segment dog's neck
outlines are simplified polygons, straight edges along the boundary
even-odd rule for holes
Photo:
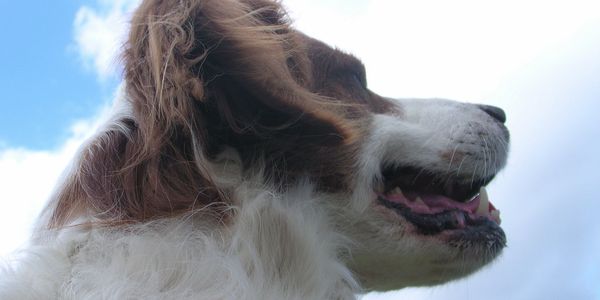
[[[239,190],[240,194],[252,195],[252,202],[246,198],[236,218],[236,224],[232,226],[230,252],[240,255],[241,260],[251,264],[251,276],[255,286],[273,287],[277,285],[282,292],[290,293],[289,298],[314,299],[345,299],[354,298],[353,293],[357,291],[357,285],[347,267],[339,260],[344,242],[342,237],[331,228],[329,218],[319,198],[309,185],[301,185],[290,190],[286,194],[268,193],[261,189],[255,191],[243,189]]]
[[[16,273],[28,277],[13,276],[15,287],[3,293],[30,291],[32,295],[56,294],[58,298],[76,299],[85,297],[109,299],[141,298],[186,299],[353,299],[358,287],[349,271],[339,258],[343,238],[330,228],[327,214],[310,185],[302,185],[284,194],[280,194],[242,184],[235,189],[233,196],[238,204],[231,208],[232,218],[225,224],[208,223],[201,210],[192,215],[111,230],[106,228],[82,229],[69,228],[59,233],[51,244],[40,245],[27,263],[43,262],[47,267],[36,268],[36,274]]]

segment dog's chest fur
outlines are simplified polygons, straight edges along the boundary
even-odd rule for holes
[[[214,231],[214,224],[206,224],[206,217],[200,214],[129,227],[125,230],[94,229],[90,231],[75,228],[61,232],[52,243],[30,249],[24,256],[18,269],[6,271],[0,284],[0,299],[7,299],[353,299],[357,288],[350,272],[339,259],[337,251],[342,243],[342,237],[337,235],[325,221],[325,216],[314,204],[320,200],[309,185],[303,185],[283,195],[242,185],[237,189],[238,195],[245,194],[233,225],[222,231]]]

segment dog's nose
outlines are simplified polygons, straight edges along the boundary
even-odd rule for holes
[[[501,122],[501,123],[505,123],[506,121],[506,115],[504,111],[504,110],[498,107],[487,105],[478,105],[479,108],[495,119]]]

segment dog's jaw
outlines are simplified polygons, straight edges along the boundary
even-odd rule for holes
[[[487,250],[491,245],[476,241],[466,247],[459,247],[467,244],[467,240],[451,236],[457,232],[451,232],[430,236],[420,234],[416,232],[414,226],[398,216],[391,210],[376,205],[361,214],[357,214],[353,224],[354,228],[360,228],[360,233],[350,233],[354,238],[355,243],[347,263],[349,267],[355,274],[363,289],[367,291],[388,291],[409,287],[438,285],[470,275],[485,266],[496,258],[500,253],[501,247],[492,251]],[[494,234],[495,231],[488,231],[488,234]]]
[[[508,132],[502,123],[494,119],[475,105],[445,100],[399,100],[394,114],[374,115],[370,131],[362,150],[357,180],[352,198],[352,206],[346,210],[350,221],[339,220],[347,232],[356,242],[349,259],[349,265],[358,276],[363,287],[368,290],[390,290],[410,286],[419,286],[439,284],[471,274],[487,264],[499,255],[507,242],[495,216],[480,217],[466,213],[467,223],[456,229],[446,229],[434,233],[426,233],[396,210],[382,204],[378,199],[381,195],[384,181],[383,168],[389,166],[414,168],[465,185],[480,181],[487,183],[506,163],[508,143]]]

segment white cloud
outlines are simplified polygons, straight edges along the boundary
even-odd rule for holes
[[[74,38],[75,48],[86,68],[93,70],[102,81],[114,75],[117,70],[118,55],[122,45],[126,37],[128,21],[132,10],[140,0],[100,0],[98,9],[87,6],[83,6],[78,11],[74,23]]]
[[[53,190],[54,186],[82,143],[94,133],[110,114],[108,106],[100,110],[98,114],[89,120],[81,120],[71,126],[70,137],[58,148],[53,150],[37,151],[21,148],[11,148],[0,150],[0,234],[2,238],[0,242],[0,258],[25,245],[34,226],[34,222]]]
[[[2,202],[0,212],[0,228],[2,228],[2,241],[0,245],[0,256],[6,255],[16,247],[26,242],[31,228],[32,222],[39,212],[49,194],[52,190],[54,183],[74,152],[73,145],[79,143],[79,137],[74,137],[57,151],[32,151],[25,149],[11,149],[0,152],[0,181],[2,185],[0,192],[0,198]]]
[[[562,1],[528,0],[510,0],[497,2],[470,0],[445,1],[441,0],[408,1],[388,0],[353,1],[338,0],[294,0],[285,2],[297,20],[297,26],[311,35],[352,52],[364,61],[370,70],[369,81],[372,88],[385,95],[429,97],[434,96],[478,100],[493,93],[505,79],[546,49],[558,46],[585,24],[600,16],[600,3],[586,0]]]

